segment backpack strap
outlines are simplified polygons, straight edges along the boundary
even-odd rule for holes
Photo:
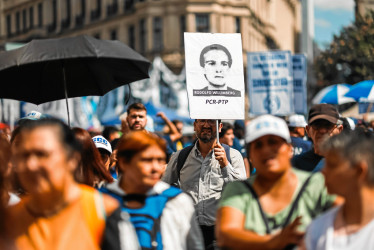
[[[249,184],[247,180],[241,182],[248,188],[252,195],[255,199],[259,208],[261,215],[262,218],[266,228],[266,234],[270,234],[271,232],[269,227],[269,223],[267,218],[265,214],[259,201],[259,199],[255,191],[251,185]]]
[[[130,214],[130,220],[134,226],[136,230],[138,236],[139,242],[143,250],[148,249],[162,249],[161,221],[161,217],[164,209],[167,203],[172,199],[178,196],[183,191],[179,189],[171,186],[163,191],[161,194],[157,194],[149,196],[146,199],[144,207],[132,209],[127,207],[123,203],[123,210]]]
[[[293,202],[290,210],[285,220],[282,225],[282,229],[288,225],[293,214],[298,205],[298,203],[308,184],[313,174],[311,174],[306,180],[303,184],[298,193],[297,196]],[[266,227],[266,233],[269,234],[271,233],[268,220],[265,214],[259,201],[258,195],[257,195],[255,191],[251,185],[248,181],[242,181],[243,184],[248,188],[252,195],[255,199],[258,205],[261,215],[261,216]]]
[[[177,170],[178,182],[180,179],[180,172],[188,156],[192,150],[195,144],[193,144],[181,150],[178,156],[177,161],[177,167],[176,172]]]
[[[299,201],[307,186],[310,181],[311,177],[315,174],[313,172],[306,180],[303,184],[296,198],[293,203],[289,213],[287,217],[282,226],[282,228],[283,228],[288,225],[295,209],[296,209],[298,205],[298,201]]]
[[[224,147],[226,155],[227,160],[230,162],[231,165],[230,147],[230,146],[227,145],[223,143],[220,144]]]
[[[183,167],[186,160],[193,148],[196,143],[196,140],[195,143],[181,150],[178,156],[177,161],[177,169],[178,182],[180,179],[180,172]],[[225,151],[226,155],[226,157],[231,164],[230,148],[228,145],[221,143]]]

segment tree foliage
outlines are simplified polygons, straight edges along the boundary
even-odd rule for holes
[[[374,12],[372,11],[364,17],[357,17],[355,21],[351,26],[345,27],[341,30],[340,34],[334,36],[333,41],[326,50],[321,53],[316,59],[314,64],[319,84],[324,85],[328,85],[345,82],[348,83],[353,84],[363,80],[370,80],[374,79]]]

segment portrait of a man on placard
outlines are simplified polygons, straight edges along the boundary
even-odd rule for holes
[[[224,46],[219,44],[212,44],[203,48],[200,54],[199,62],[206,80],[202,85],[202,89],[193,89],[193,96],[222,96],[239,97],[241,96],[241,92],[229,86],[233,84],[229,82],[229,75],[232,64],[233,63],[231,54],[229,50]]]

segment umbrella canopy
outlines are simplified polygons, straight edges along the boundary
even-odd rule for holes
[[[34,40],[19,49],[0,53],[0,73],[1,85],[0,98],[13,99],[38,104],[65,98],[96,95],[101,96],[113,89],[126,84],[149,77],[148,72],[150,62],[132,49],[119,41],[100,40],[86,35],[68,38]]]
[[[350,90],[351,86],[351,85],[343,83],[342,84],[338,84],[329,86],[324,88],[318,92],[312,101],[313,104],[317,104],[324,103],[333,104],[337,105],[351,102],[355,102],[356,101],[352,98],[345,97],[344,94],[348,92]]]
[[[345,97],[349,97],[353,98],[357,101],[361,101],[372,102],[374,101],[374,92],[373,88],[374,84],[374,80],[367,80],[357,83],[351,87],[350,91],[345,94]]]

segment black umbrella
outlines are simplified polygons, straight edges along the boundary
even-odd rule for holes
[[[0,98],[8,98],[33,103],[38,105],[46,102],[63,99],[72,97],[89,96],[101,96],[113,89],[138,80],[149,78],[148,72],[150,62],[132,49],[119,41],[100,40],[86,35],[69,38],[51,39],[33,40],[19,49],[0,53]],[[70,125],[69,109],[67,105],[68,118]]]

